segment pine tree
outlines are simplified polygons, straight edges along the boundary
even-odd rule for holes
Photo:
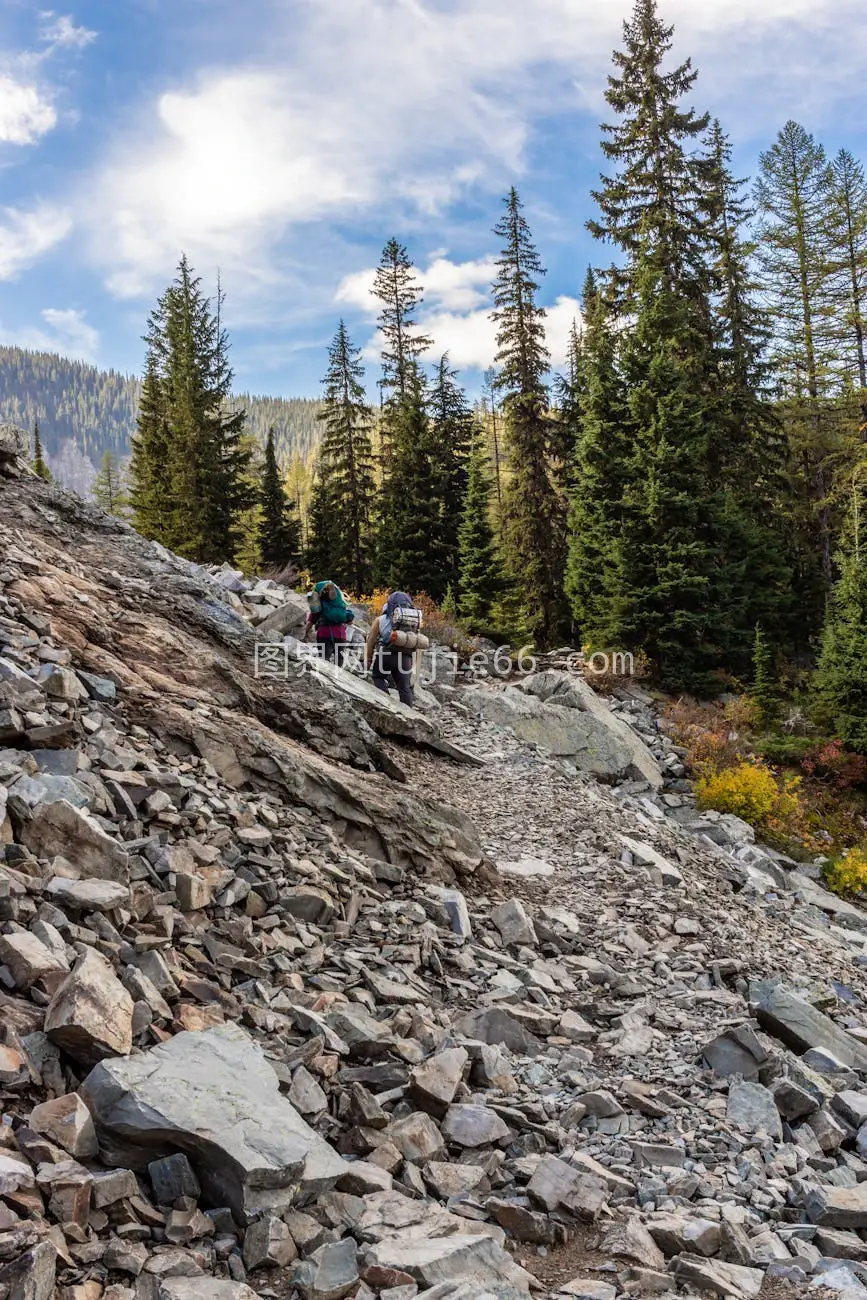
[[[320,474],[327,483],[330,505],[330,529],[334,577],[357,594],[369,592],[372,581],[372,522],[376,497],[376,489],[372,435],[373,413],[365,398],[363,369],[359,350],[352,345],[342,319],[330,348],[328,367],[324,381],[324,405],[319,417],[325,427],[320,453]]]
[[[297,509],[288,499],[276,455],[274,441],[274,430],[272,426],[267,436],[259,493],[259,502],[261,518],[258,535],[259,547],[262,565],[267,568],[281,570],[288,564],[299,562],[301,549],[300,524]]]
[[[724,520],[718,486],[708,477],[709,449],[718,415],[714,405],[712,355],[702,319],[697,320],[693,300],[669,286],[664,268],[650,255],[639,270],[637,316],[623,346],[623,371],[627,389],[628,430],[634,445],[624,497],[619,566],[622,583],[610,602],[620,606],[622,645],[647,653],[665,685],[702,693],[711,687],[711,674],[721,661],[720,639],[727,631],[733,574],[719,569],[720,539],[715,530]]]
[[[551,645],[563,621],[562,574],[558,571],[555,538],[556,501],[549,468],[550,435],[546,381],[549,365],[544,329],[545,313],[535,300],[543,270],[515,188],[505,200],[505,214],[493,231],[504,243],[493,288],[495,309],[491,316],[497,325],[498,387],[503,396],[510,476],[503,489],[503,538],[505,563],[516,587],[529,631],[538,645]]]
[[[376,274],[372,293],[383,303],[377,322],[383,339],[382,358],[382,400],[385,405],[405,399],[418,358],[433,344],[431,339],[417,332],[415,318],[422,304],[422,289],[417,280],[412,262],[405,247],[392,237],[385,245]]]
[[[46,481],[51,481],[52,477],[44,458],[38,421],[34,421],[33,432],[33,451],[32,466],[37,476]]]
[[[166,418],[166,398],[159,374],[161,334],[152,318],[145,373],[137,418],[137,430],[132,440],[129,495],[136,529],[146,537],[161,541],[168,536],[171,505],[169,476],[167,470],[169,435]]]
[[[264,466],[264,448],[252,432],[248,430],[243,435],[243,447],[251,454],[244,476],[252,503],[238,513],[236,524],[237,539],[232,562],[235,568],[240,569],[245,577],[254,578],[262,574],[263,567],[261,545],[261,536],[263,516],[261,501],[262,482]]]
[[[740,515],[715,467],[729,435],[711,297],[714,282],[708,263],[707,192],[713,163],[693,147],[709,120],[680,104],[697,77],[688,61],[668,73],[662,65],[671,47],[673,30],[659,21],[654,0],[638,0],[605,95],[620,120],[603,128],[608,136],[602,147],[618,168],[597,194],[601,219],[588,223],[593,233],[618,245],[626,260],[607,276],[607,293],[620,311],[630,313],[620,332],[619,370],[626,395],[624,422],[616,432],[610,473],[623,476],[620,501],[607,487],[597,508],[587,483],[579,489],[575,507],[589,516],[602,561],[594,583],[590,550],[573,555],[571,589],[591,615],[590,640],[603,635],[609,647],[645,651],[663,682],[680,689],[707,690],[724,653],[732,624],[743,625],[742,590],[743,562],[734,538]],[[584,450],[598,463],[602,449],[592,444]]]
[[[378,531],[377,570],[379,585],[401,588],[415,594],[425,592],[437,599],[443,597],[446,555],[441,530],[441,478],[439,452],[428,411],[422,375],[415,367],[408,376],[406,394],[395,409],[391,465],[381,495],[381,514]]]
[[[128,499],[124,478],[116,456],[107,449],[103,455],[100,470],[94,480],[92,491],[95,500],[106,513],[114,515],[123,515],[128,504]]]
[[[741,572],[731,591],[738,605],[731,610],[724,654],[736,672],[745,668],[757,620],[779,640],[791,631],[791,512],[785,508],[787,451],[785,437],[767,396],[769,373],[766,352],[771,333],[768,315],[757,303],[758,286],[750,269],[755,246],[747,234],[747,226],[754,214],[743,193],[745,182],[736,180],[731,169],[731,147],[717,120],[713,122],[707,144],[708,167],[704,203],[709,244],[711,297],[718,369],[719,425],[711,445],[709,475],[724,491],[719,539],[725,570]]]
[[[779,704],[779,698],[773,652],[764,634],[761,624],[756,623],[753,647],[753,679],[749,695],[756,709],[759,724],[763,730],[769,729],[777,715]]]
[[[437,365],[428,403],[436,462],[435,470],[439,479],[438,493],[441,503],[439,530],[439,543],[442,552],[444,568],[433,595],[443,595],[449,586],[457,586],[459,582],[459,535],[467,478],[467,460],[474,431],[474,419],[464,391],[457,381],[457,372],[448,366],[448,355],[444,354]]]
[[[631,449],[627,431],[628,417],[623,381],[619,371],[617,336],[609,307],[598,288],[592,272],[588,271],[582,297],[584,332],[580,342],[580,371],[574,384],[575,419],[578,427],[570,514],[566,588],[582,643],[595,650],[618,649],[622,612],[621,536],[623,527],[622,503],[630,472]]]
[[[314,582],[332,578],[335,567],[336,547],[332,519],[333,513],[331,495],[328,482],[318,465],[312,487],[307,522],[307,543],[304,554],[304,564]]]
[[[473,438],[467,469],[467,482],[459,533],[459,613],[473,631],[481,632],[489,627],[494,606],[504,590],[504,577],[490,517],[492,487],[489,460],[482,428],[477,427]]]
[[[605,97],[618,119],[614,124],[603,124],[603,154],[618,166],[615,175],[602,178],[602,188],[592,194],[600,209],[600,219],[587,221],[588,228],[598,238],[612,242],[626,254],[626,263],[608,273],[615,294],[629,302],[637,290],[635,271],[639,258],[653,257],[658,266],[663,286],[670,289],[686,276],[693,277],[703,264],[704,224],[697,200],[707,167],[705,161],[692,155],[691,146],[707,128],[709,117],[681,107],[679,101],[691,91],[697,76],[688,60],[670,71],[663,71],[663,63],[672,46],[673,28],[660,21],[655,0],[637,0],[630,20],[624,23],[624,50],[614,52],[615,73],[609,76]]]
[[[863,489],[857,479],[852,488],[852,501],[838,557],[839,575],[830,597],[818,664],[813,684],[815,715],[820,725],[833,730],[850,750],[867,755],[867,556],[863,534]]]
[[[237,516],[252,503],[246,472],[251,454],[243,442],[244,410],[230,410],[232,372],[228,359],[228,337],[219,320],[224,295],[218,288],[215,314],[187,260],[182,256],[175,279],[162,296],[150,318],[147,336],[148,361],[132,469],[134,510],[147,532],[180,554],[207,564],[232,559],[237,537]]]
[[[832,576],[832,524],[829,507],[830,477],[829,458],[834,450],[834,435],[826,402],[835,383],[836,351],[833,335],[833,306],[829,274],[827,218],[830,203],[831,175],[823,149],[799,124],[788,121],[771,149],[761,154],[755,194],[760,223],[757,256],[773,326],[772,357],[780,390],[788,402],[787,423],[811,508],[813,533],[826,587]]]
[[[846,368],[858,388],[863,424],[867,427],[867,345],[864,340],[867,329],[867,182],[863,165],[847,149],[841,149],[831,164],[829,227],[831,246],[831,290],[837,312],[836,333]],[[867,435],[866,427],[861,436]]]

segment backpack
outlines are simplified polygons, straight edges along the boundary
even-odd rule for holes
[[[422,610],[414,607],[400,606],[394,610],[391,619],[392,629],[396,631],[415,633],[420,631],[423,620]]]

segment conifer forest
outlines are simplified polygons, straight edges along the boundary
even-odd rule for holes
[[[480,394],[422,332],[424,289],[408,239],[387,230],[373,288],[381,350],[379,366],[366,363],[344,320],[336,320],[322,370],[321,401],[306,403],[302,432],[289,437],[283,412],[235,396],[222,292],[210,293],[184,255],[147,321],[145,366],[134,389],[115,374],[76,388],[102,462],[95,493],[110,508],[128,512],[141,532],[202,563],[232,562],[247,572],[278,570],[290,562],[313,578],[330,577],[355,596],[396,587],[426,597],[464,633],[518,645],[633,652],[659,688],[705,698],[752,681],[767,702],[799,681],[824,728],[855,750],[867,753],[867,558],[864,517],[867,465],[867,177],[862,162],[845,149],[829,154],[807,126],[787,120],[760,155],[755,176],[738,176],[725,126],[702,110],[699,70],[672,57],[674,34],[656,0],[637,0],[609,70],[601,135],[604,170],[585,207],[598,255],[592,268],[575,268],[582,310],[571,331],[565,372],[552,369],[540,300],[546,264],[516,187],[490,213],[498,261],[489,297],[497,348]],[[124,429],[134,402],[135,432],[127,448]],[[3,410],[12,417],[7,375]]]

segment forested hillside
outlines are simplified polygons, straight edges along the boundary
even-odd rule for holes
[[[37,420],[47,459],[60,478],[67,482],[70,468],[78,467],[79,455],[63,445],[71,440],[95,470],[107,449],[123,460],[129,453],[142,385],[140,379],[48,353],[36,352],[4,345],[0,349],[0,418],[31,430]],[[273,425],[278,456],[287,465],[296,452],[305,460],[318,441],[319,429],[315,416],[320,404],[313,399],[260,397],[238,393],[232,401],[248,411],[247,429],[264,445],[269,427]]]

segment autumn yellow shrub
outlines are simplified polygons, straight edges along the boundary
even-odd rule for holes
[[[858,847],[848,850],[841,858],[825,866],[825,880],[829,887],[837,893],[859,893],[867,889],[867,851],[863,848]]]
[[[735,766],[705,773],[695,783],[696,804],[701,808],[734,814],[753,825],[759,825],[771,816],[778,804],[780,797],[780,790],[772,772],[759,762],[741,762]]]

